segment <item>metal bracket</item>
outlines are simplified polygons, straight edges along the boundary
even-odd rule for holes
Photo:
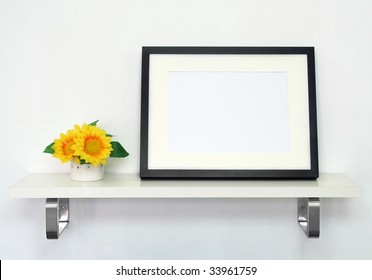
[[[46,201],[46,235],[47,239],[58,239],[61,234],[66,227],[69,223],[69,198],[48,198]],[[320,232],[320,202],[319,198],[298,198],[298,222],[301,227],[309,238],[319,238]]]
[[[69,198],[47,198],[46,203],[46,235],[47,239],[58,239],[63,230],[66,228],[69,222]]]
[[[320,202],[319,198],[298,198],[298,222],[304,231],[308,238],[319,238],[320,232]]]

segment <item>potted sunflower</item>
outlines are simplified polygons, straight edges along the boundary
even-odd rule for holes
[[[61,132],[60,138],[56,139],[44,149],[44,153],[48,153],[62,161],[62,163],[71,162],[71,170],[70,175],[72,180],[77,181],[95,181],[103,179],[104,171],[104,167],[107,158],[123,158],[128,156],[128,153],[119,142],[112,140],[113,135],[105,133],[106,131],[97,127],[98,120],[89,124],[75,125],[73,129],[68,130],[65,134]]]

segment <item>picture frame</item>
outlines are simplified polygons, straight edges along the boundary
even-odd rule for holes
[[[317,179],[319,175],[318,157],[314,47],[142,47],[141,113],[140,175],[141,179]]]

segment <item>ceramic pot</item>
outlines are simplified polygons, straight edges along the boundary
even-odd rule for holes
[[[70,176],[72,181],[79,181],[83,182],[96,181],[102,180],[104,176],[104,166],[101,164],[97,166],[95,166],[91,164],[79,164],[73,161],[72,160],[71,165]]]

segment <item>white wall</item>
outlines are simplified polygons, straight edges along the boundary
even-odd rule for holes
[[[248,0],[162,0],[154,1],[136,0],[36,1],[16,0],[0,0],[0,112],[1,116],[0,165],[0,259],[279,259],[372,259],[372,160],[372,109],[372,0],[281,0],[252,1]],[[181,199],[177,200],[93,199],[71,199],[71,223],[58,241],[45,240],[44,199],[9,199],[7,192],[10,185],[29,172],[66,172],[67,168],[49,155],[40,153],[61,132],[70,128],[73,124],[101,120],[101,125],[110,132],[119,135],[118,139],[132,155],[124,160],[110,160],[107,169],[112,172],[137,173],[139,166],[140,86],[141,50],[142,45],[261,46],[316,46],[316,67],[320,164],[321,172],[335,172],[344,173],[364,186],[364,197],[353,199],[321,199],[321,236],[319,240],[307,240],[296,221],[296,199],[290,199]]]

